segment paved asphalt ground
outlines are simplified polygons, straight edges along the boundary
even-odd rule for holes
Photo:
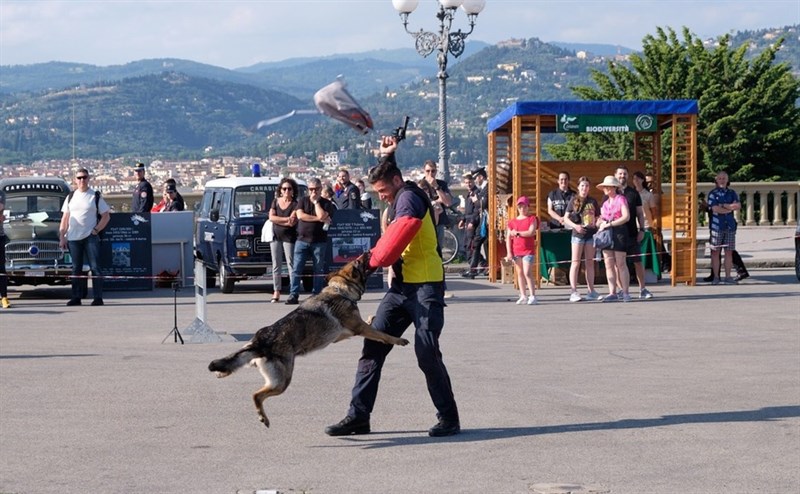
[[[255,281],[243,283],[232,296],[210,291],[207,322],[216,330],[228,332],[225,342],[182,345],[163,340],[173,326],[173,290],[107,294],[105,307],[65,307],[68,288],[11,289],[12,309],[0,312],[0,492],[5,493],[364,493],[507,493],[603,492],[620,493],[787,493],[800,491],[800,286],[792,268],[751,269],[751,278],[737,286],[669,286],[668,280],[651,286],[655,299],[628,303],[567,303],[567,287],[546,287],[538,290],[539,306],[516,306],[513,286],[451,276],[447,283],[457,297],[449,300],[441,343],[461,412],[463,434],[439,439],[427,437],[435,415],[411,347],[393,349],[385,368],[370,435],[329,438],[322,429],[344,417],[361,344],[356,338],[297,359],[294,380],[285,394],[265,401],[272,428],[258,423],[250,395],[264,382],[251,367],[220,380],[206,370],[208,362],[237,349],[255,330],[287,313],[288,306],[268,303],[267,286]],[[193,290],[185,289],[177,297],[178,328],[186,328],[195,317]],[[370,291],[359,306],[365,315],[373,313],[382,294]],[[794,249],[769,254],[784,258]]]

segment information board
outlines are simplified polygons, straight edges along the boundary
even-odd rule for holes
[[[348,262],[356,258],[376,245],[381,233],[380,224],[380,211],[376,209],[366,210],[345,209],[335,211],[333,221],[328,232],[328,258],[330,262],[330,271],[338,270]],[[383,270],[379,269],[367,280],[367,288],[384,289]]]
[[[152,269],[152,237],[150,213],[111,213],[110,221],[104,230],[100,244],[100,262],[104,275],[110,277],[105,279],[104,290],[115,291],[153,290]]]

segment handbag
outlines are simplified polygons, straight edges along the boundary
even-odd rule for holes
[[[612,245],[612,228],[607,228],[596,233],[593,238],[593,244],[595,248],[601,250],[610,248]]]
[[[268,243],[274,241],[274,233],[273,224],[271,220],[267,219],[262,228],[261,237],[261,241]]]
[[[488,212],[484,210],[481,214],[478,232],[479,237],[484,238],[488,237]]]

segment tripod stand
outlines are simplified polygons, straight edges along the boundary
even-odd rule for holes
[[[162,345],[169,337],[169,336],[174,334],[174,341],[176,344],[180,338],[180,344],[184,345],[184,341],[178,329],[177,324],[177,293],[179,290],[179,282],[177,281],[172,282],[172,286],[174,298],[173,297],[174,319],[174,326],[172,330],[168,333],[162,341]]]

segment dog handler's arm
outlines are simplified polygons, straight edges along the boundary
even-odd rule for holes
[[[385,232],[371,251],[369,263],[370,268],[386,267],[390,266],[398,260],[404,250],[420,229],[422,225],[422,219],[409,216],[403,216],[398,218],[388,226]]]

